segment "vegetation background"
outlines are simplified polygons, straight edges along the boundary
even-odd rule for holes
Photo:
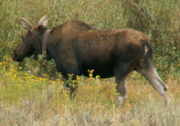
[[[114,0],[92,0],[90,1],[82,0],[7,0],[0,0],[0,60],[0,125],[59,125],[99,125],[103,126],[114,125],[149,125],[154,126],[165,125],[178,126],[180,119],[180,42],[180,0],[124,0],[120,1]],[[23,17],[33,24],[37,24],[38,20],[44,15],[48,15],[49,19],[48,29],[51,29],[60,24],[73,19],[83,21],[96,28],[108,30],[126,28],[133,28],[141,31],[151,39],[151,43],[153,47],[154,61],[156,67],[162,78],[170,88],[168,92],[169,98],[169,106],[165,108],[162,99],[142,76],[135,72],[132,73],[128,79],[128,99],[124,106],[115,109],[116,94],[115,89],[114,78],[106,79],[78,77],[79,87],[76,97],[73,99],[68,98],[68,90],[62,91],[63,85],[61,74],[56,73],[55,65],[53,60],[49,62],[42,60],[41,56],[39,61],[34,61],[33,57],[27,58],[21,63],[13,62],[12,57],[13,50],[21,41],[21,36],[26,31],[22,28],[19,18]]]

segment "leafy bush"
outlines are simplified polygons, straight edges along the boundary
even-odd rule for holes
[[[97,0],[87,1],[83,0],[51,1],[46,0],[42,2],[41,0],[31,1],[33,0],[12,0],[14,1],[7,0],[0,1],[2,13],[0,13],[0,32],[1,30],[0,39],[0,62],[8,61],[6,57],[11,57],[15,46],[21,42],[21,36],[25,31],[22,27],[20,21],[20,17],[24,17],[33,24],[37,24],[38,20],[44,15],[48,15],[49,19],[49,23],[48,28],[51,29],[56,26],[67,21],[74,19],[83,21],[94,27],[98,29],[104,29],[111,30],[109,29],[133,28],[141,31],[147,35],[151,38],[151,43],[153,47],[154,59],[155,64],[159,72],[166,74],[175,72],[180,71],[179,54],[180,56],[180,35],[179,30],[180,8],[179,10],[180,3],[176,0],[162,0],[158,1],[140,0],[125,0],[121,1],[111,0]],[[38,62],[31,59],[27,59],[22,63],[16,63],[11,60],[7,62],[15,64],[17,67],[21,66],[22,70],[34,72],[34,74],[40,75],[46,73],[55,76],[56,71],[55,69],[55,65],[53,61],[49,62],[44,61],[40,58]]]

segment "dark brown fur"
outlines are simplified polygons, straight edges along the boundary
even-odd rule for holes
[[[120,93],[117,98],[118,99],[117,106],[125,101],[126,97],[126,86],[125,81],[130,72],[134,70],[138,71],[145,77],[149,80],[152,85],[158,92],[161,95],[166,99],[166,94],[164,90],[168,88],[160,78],[156,71],[153,63],[152,48],[150,45],[148,37],[142,33],[138,31],[131,29],[125,29],[108,31],[95,29],[84,23],[79,21],[69,21],[54,28],[51,31],[48,38],[47,49],[48,55],[55,60],[56,66],[58,72],[62,72],[64,78],[68,79],[67,73],[74,74],[72,79],[76,79],[76,75],[82,75],[88,76],[88,69],[94,69],[93,76],[99,75],[103,78],[111,77],[115,76],[116,78],[117,87],[116,88],[118,93]],[[22,19],[22,24],[28,31],[24,34],[22,43],[20,43],[14,51],[13,59],[16,61],[22,61],[25,56],[29,56],[35,54],[41,54],[42,50],[42,39],[46,29],[45,25],[40,24],[34,27],[29,26],[28,22],[24,19]],[[23,21],[25,22],[23,25]]]

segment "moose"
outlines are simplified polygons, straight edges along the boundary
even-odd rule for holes
[[[98,75],[102,78],[115,77],[116,88],[117,94],[118,92],[116,106],[122,105],[127,98],[126,91],[126,80],[128,75],[134,70],[138,72],[144,76],[150,83],[153,87],[164,99],[167,104],[167,95],[165,91],[168,89],[168,86],[162,81],[157,72],[153,62],[152,46],[150,45],[150,41],[148,37],[141,32],[133,29],[128,28],[117,30],[100,30],[93,28],[87,24],[81,21],[72,20],[64,23],[56,27],[51,30],[47,29],[48,19],[47,14],[39,20],[38,25],[34,26],[29,23],[26,19],[20,18],[23,28],[27,30],[26,32],[22,37],[22,41],[15,49],[13,53],[13,60],[15,61],[22,62],[25,57],[29,57],[33,55],[37,58],[37,54],[42,54],[44,59],[48,59],[52,58],[55,62],[57,71],[62,73],[63,78],[67,80],[69,79],[68,74],[73,74],[72,80],[75,80],[77,75],[89,76],[88,70],[94,70],[93,75],[94,76]],[[69,83],[65,85],[70,88],[72,93],[76,90]]]

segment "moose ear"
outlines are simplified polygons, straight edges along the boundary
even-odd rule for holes
[[[46,27],[48,23],[48,16],[46,15],[44,16],[39,20],[38,25],[44,25],[42,26]]]
[[[31,31],[32,27],[32,25],[25,19],[21,17],[21,20],[20,18],[23,28],[24,28],[29,31]]]

